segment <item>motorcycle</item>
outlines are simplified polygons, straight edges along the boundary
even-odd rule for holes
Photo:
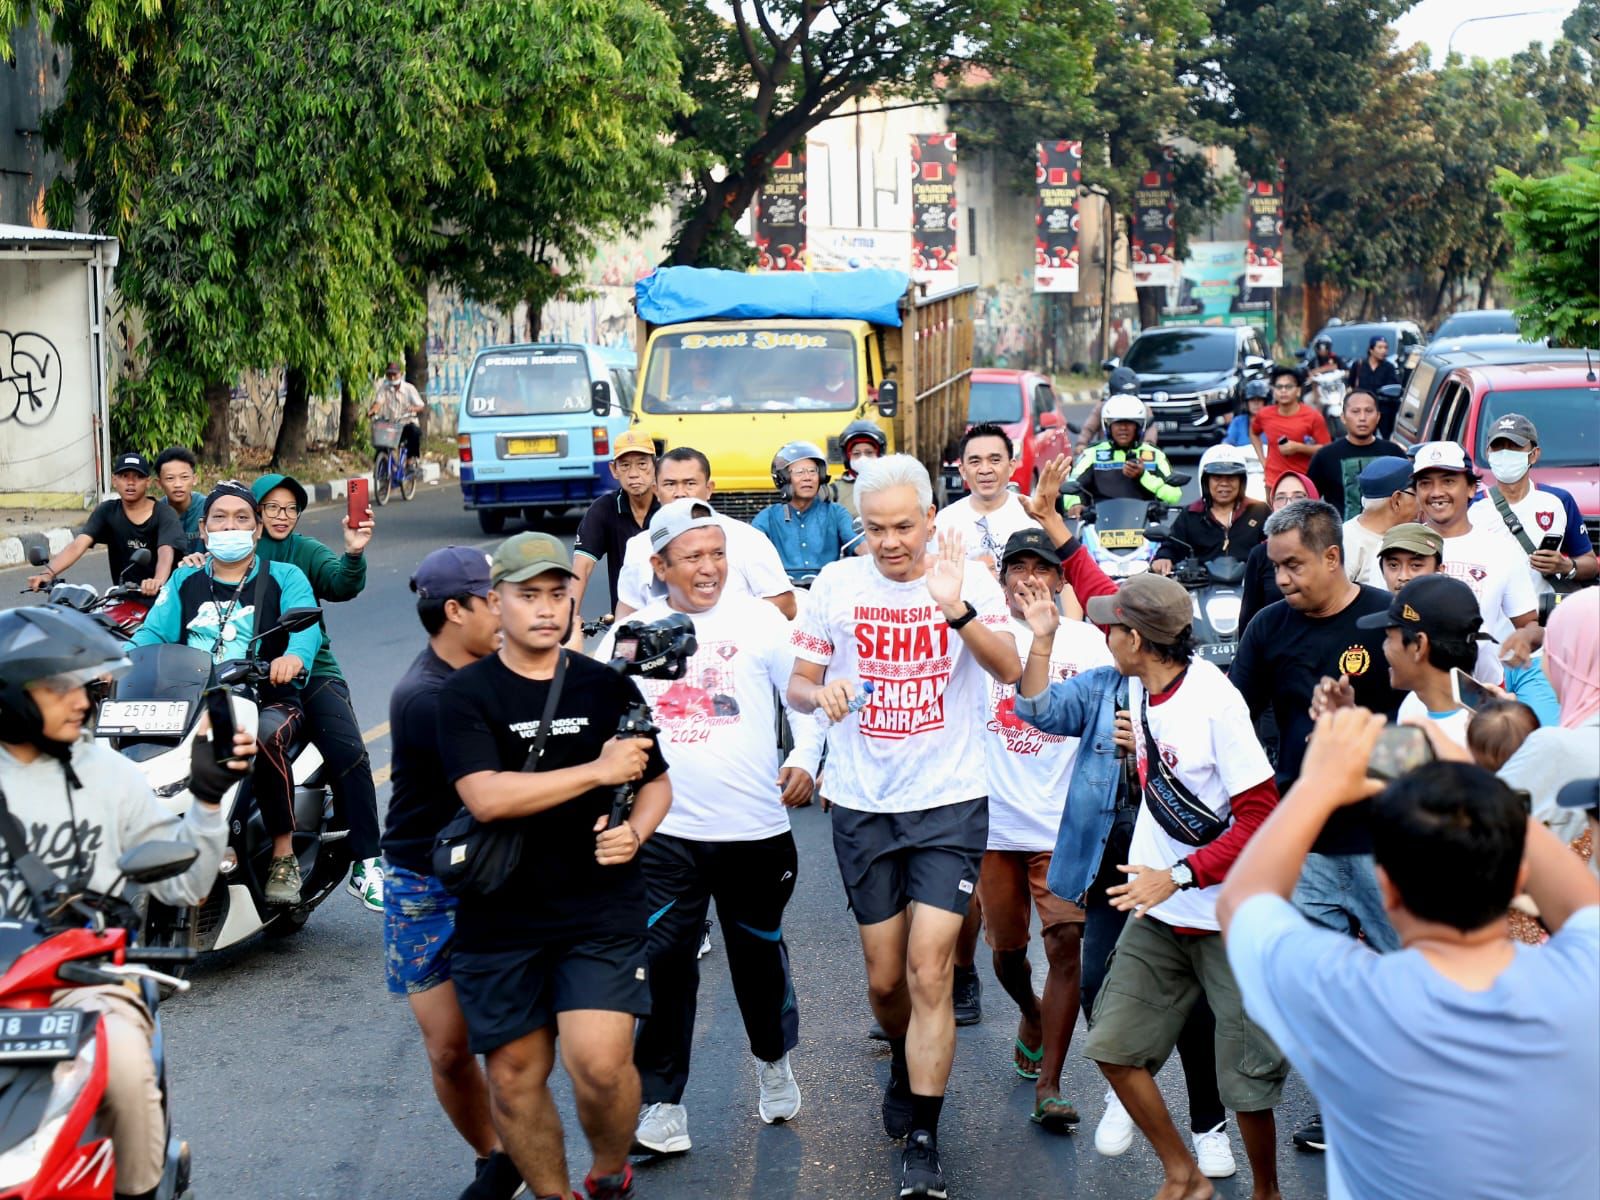
[[[177,968],[193,960],[190,949],[130,945],[128,930],[138,925],[137,909],[116,894],[123,879],[144,886],[184,873],[198,856],[194,847],[172,842],[151,842],[129,849],[117,862],[121,875],[108,894],[88,893],[57,878],[36,893],[34,919],[0,921],[0,1168],[0,1196],[8,1200],[113,1200],[115,1153],[100,1111],[108,1076],[106,1039],[94,1011],[50,1007],[60,989],[90,986],[137,987],[155,1026],[153,1049],[167,1132],[163,1175],[153,1195],[159,1200],[177,1200],[189,1192],[190,1147],[173,1134],[159,1007],[161,990],[184,991],[190,985],[158,968]],[[35,859],[33,865],[48,876],[50,870]]]
[[[154,945],[188,947],[202,954],[222,950],[263,931],[269,937],[288,937],[303,928],[312,913],[343,881],[351,865],[346,829],[333,828],[334,812],[320,752],[302,735],[289,751],[294,789],[294,850],[303,876],[301,903],[288,907],[268,906],[263,895],[271,860],[271,839],[252,800],[249,776],[237,784],[223,803],[229,806],[229,839],[217,880],[210,894],[196,907],[175,908],[151,902],[143,939]],[[225,701],[236,729],[255,731],[259,710],[258,689],[269,680],[270,662],[254,655],[261,640],[278,632],[299,632],[320,620],[319,608],[286,609],[277,626],[253,637],[247,658],[214,663],[208,651],[170,643],[130,649],[131,668],[116,684],[113,696],[100,704],[94,732],[140,766],[157,797],[173,814],[182,815],[194,801],[189,789],[190,750],[202,712]]]
[[[102,593],[89,584],[73,583],[58,576],[50,582],[47,603],[62,605],[94,617],[116,635],[125,639],[130,638],[143,622],[156,597],[145,595],[137,586],[120,581]],[[150,564],[151,556],[147,549],[141,548],[134,551],[122,576],[122,581],[134,570]],[[46,567],[50,557],[47,549],[36,544],[28,549],[29,564],[36,567]],[[29,594],[29,589],[23,589],[23,594]]]
[[[1177,563],[1169,577],[1190,591],[1194,617],[1192,630],[1197,655],[1226,671],[1236,656],[1240,632],[1239,621],[1242,605],[1245,563],[1227,555],[1202,562],[1193,556],[1193,548],[1181,539],[1173,537],[1169,528],[1153,526],[1146,533],[1153,539],[1183,546],[1191,551],[1191,556]]]
[[[1322,412],[1329,428],[1330,436],[1336,438],[1343,436],[1344,428],[1342,417],[1347,387],[1343,373],[1336,371],[1329,371],[1311,377],[1311,385],[1315,395],[1314,403]]]
[[[1063,498],[1070,504],[1080,504],[1078,536],[1102,570],[1111,579],[1122,580],[1148,571],[1158,543],[1148,535],[1153,523],[1161,521],[1171,506],[1160,501],[1125,498],[1095,500],[1087,495],[1078,480],[1067,480],[1062,483]],[[1182,472],[1174,472],[1168,477],[1173,484],[1180,487],[1189,482],[1190,476]]]

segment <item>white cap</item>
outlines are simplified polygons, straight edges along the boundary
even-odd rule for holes
[[[691,498],[682,498],[662,506],[651,519],[648,530],[653,551],[658,553],[679,536],[694,529],[720,526],[720,519],[708,503],[702,500]]]
[[[1475,473],[1470,459],[1461,445],[1455,442],[1435,441],[1421,444],[1415,452],[1412,469],[1413,477],[1429,470],[1440,470],[1471,475]]]

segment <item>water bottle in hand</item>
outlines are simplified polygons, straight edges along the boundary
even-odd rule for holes
[[[869,680],[863,682],[859,691],[852,697],[847,706],[847,713],[852,714],[857,713],[866,706],[875,688],[875,684]]]

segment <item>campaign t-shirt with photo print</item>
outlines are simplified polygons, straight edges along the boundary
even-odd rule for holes
[[[989,709],[985,743],[989,780],[989,819],[988,850],[1043,852],[1054,849],[1080,739],[1047,733],[1021,720],[1015,713],[1016,687],[988,677]],[[1049,664],[1050,682],[1067,679],[1097,667],[1115,665],[1104,636],[1093,624],[1070,620],[1062,622],[1053,640]],[[1017,642],[1019,658],[1025,667],[1034,636],[1026,623],[1012,618],[1008,627]]]
[[[1020,530],[1037,527],[1038,523],[1028,514],[1019,497],[1008,493],[1005,502],[993,512],[981,513],[976,509],[973,498],[969,495],[939,511],[934,519],[937,533],[952,531],[960,533],[965,540],[968,558],[986,560],[991,566],[997,563],[1009,538]]]
[[[1442,573],[1466,583],[1477,598],[1483,622],[1482,631],[1500,643],[1513,632],[1512,617],[1537,612],[1538,600],[1524,553],[1514,538],[1502,528],[1498,530],[1475,527],[1466,533],[1443,539]]]
[[[579,942],[608,934],[644,934],[647,914],[645,890],[637,859],[621,865],[602,866],[595,859],[595,823],[610,812],[614,789],[602,785],[534,815],[508,819],[523,832],[522,859],[508,884],[491,896],[465,895],[460,904],[456,938],[464,949],[488,952],[515,947]],[[496,653],[454,672],[440,689],[438,739],[448,780],[455,787],[463,777],[481,772],[521,772],[537,736],[551,681],[530,679],[509,669]],[[631,703],[642,699],[634,683],[584,655],[569,653],[567,671],[539,769],[551,771],[595,762]],[[661,776],[668,768],[658,746],[652,745],[640,786]]]
[[[718,523],[725,533],[728,571],[724,594],[745,594],[759,599],[774,597],[793,591],[794,586],[772,542],[764,535],[746,523],[717,514]],[[627,541],[622,566],[617,578],[615,597],[617,604],[625,603],[634,609],[641,609],[651,601],[665,597],[666,588],[655,575],[651,560],[653,552],[650,536],[646,530]]]
[[[776,739],[777,697],[786,691],[794,661],[789,624],[773,604],[749,597],[724,595],[712,610],[686,614],[694,624],[697,648],[680,680],[638,680],[662,732],[660,744],[672,777],[673,803],[657,833],[702,842],[756,841],[780,835],[791,828],[788,811],[781,802],[777,778],[780,766],[796,766],[816,777],[825,731],[825,716],[790,713],[795,749],[781,764]],[[662,599],[638,611],[630,620],[657,621],[676,612]],[[595,658],[608,660],[615,637],[613,632],[600,645]]]
[[[1143,683],[1135,677],[1129,680],[1130,711],[1133,715],[1137,765],[1141,782],[1149,777],[1151,753],[1158,753],[1168,769],[1214,816],[1226,819],[1231,816],[1231,799],[1273,778],[1273,769],[1255,736],[1246,701],[1216,666],[1205,660],[1193,659],[1175,689],[1157,703],[1147,703]],[[1140,802],[1127,862],[1157,868],[1171,868],[1197,848],[1168,835],[1151,812],[1147,801]],[[1208,887],[1183,889],[1145,913],[1175,927],[1217,931],[1216,900],[1221,884]],[[1155,740],[1153,748],[1146,741],[1144,722]]]
[[[1521,500],[1509,506],[1531,544],[1537,549],[1546,538],[1561,538],[1560,552],[1572,558],[1593,552],[1593,546],[1573,497],[1564,490],[1534,484]],[[1506,534],[1522,550],[1524,561],[1529,553],[1508,529],[1503,517],[1491,496],[1485,495],[1473,501],[1468,510],[1468,516],[1474,529]],[[1537,596],[1542,596],[1553,591],[1551,580],[1530,565],[1527,570]]]
[[[865,707],[828,729],[827,798],[842,807],[876,814],[920,811],[986,796],[988,785],[983,738],[987,716],[986,673],[968,651],[959,632],[951,629],[921,578],[902,583],[886,579],[870,556],[830,563],[818,576],[791,638],[797,660],[828,666],[828,677],[873,682],[875,689]],[[1011,618],[995,576],[981,562],[967,560],[961,596],[975,607],[977,619],[996,631],[1007,632]]]

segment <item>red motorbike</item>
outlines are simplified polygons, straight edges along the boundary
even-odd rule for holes
[[[117,637],[130,638],[143,622],[156,598],[143,593],[137,585],[118,583],[101,592],[89,584],[68,582],[63,577],[51,581],[49,588],[49,603],[62,605],[92,616],[107,626]],[[49,562],[49,552],[39,545],[29,550],[29,564],[41,567]],[[149,551],[142,548],[133,552],[127,571],[147,565],[150,560]]]
[[[157,1200],[178,1200],[187,1193],[190,1170],[188,1145],[172,1136],[158,1007],[161,988],[184,991],[189,984],[157,968],[193,962],[192,949],[129,945],[128,929],[137,928],[138,910],[115,895],[74,890],[34,858],[24,876],[40,917],[0,921],[0,1167],[0,1200],[113,1200],[116,1169],[114,1150],[99,1113],[107,1079],[107,1044],[99,1016],[95,1012],[53,1006],[53,997],[64,988],[135,984],[153,1016],[155,1069],[167,1114],[167,1151]],[[198,851],[181,843],[153,842],[129,850],[117,863],[124,879],[147,885],[183,873]]]

